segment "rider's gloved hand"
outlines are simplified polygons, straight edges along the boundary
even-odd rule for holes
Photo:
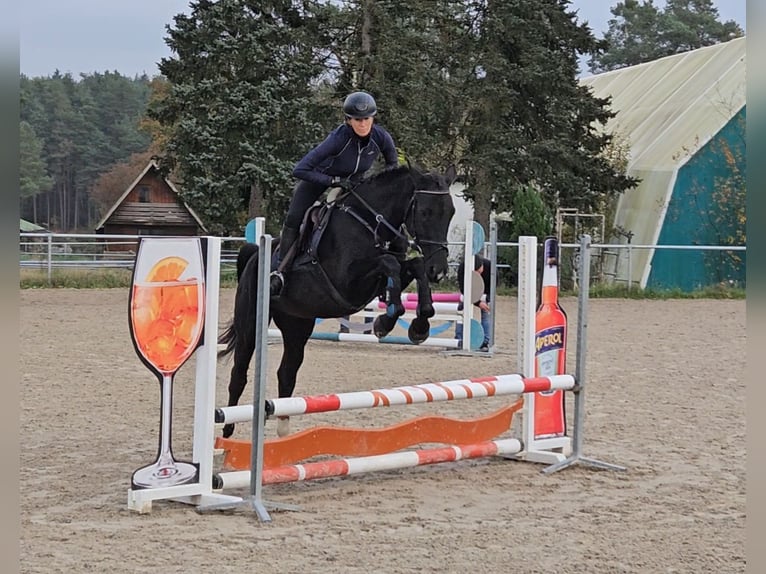
[[[338,176],[334,176],[331,181],[331,187],[338,187],[345,191],[350,191],[354,185],[352,181],[348,178],[342,178]]]

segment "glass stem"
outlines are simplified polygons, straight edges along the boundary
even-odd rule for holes
[[[172,391],[173,375],[163,374],[161,386],[161,411],[160,450],[157,464],[159,468],[174,467],[175,463],[171,450],[171,430],[172,408]]]

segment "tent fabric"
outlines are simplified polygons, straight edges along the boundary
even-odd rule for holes
[[[20,232],[35,232],[39,231],[48,232],[45,228],[23,219],[20,219]]]
[[[601,98],[611,97],[610,106],[615,115],[603,129],[615,136],[615,141],[629,148],[627,174],[641,179],[641,183],[621,196],[617,205],[614,225],[633,233],[631,242],[635,245],[657,245],[680,169],[736,116],[746,106],[745,41],[745,37],[630,67],[581,78],[580,84],[591,88],[594,96]],[[632,252],[631,279],[645,287],[651,270],[653,249],[637,249]],[[616,280],[627,280],[628,266],[622,252],[616,268]]]

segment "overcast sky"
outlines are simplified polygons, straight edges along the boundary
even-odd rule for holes
[[[173,25],[173,15],[189,12],[189,0],[26,0],[19,3],[20,72],[30,77],[50,76],[56,69],[63,73],[70,72],[76,79],[82,73],[113,71],[131,77],[145,73],[150,77],[158,74],[157,63],[160,59],[171,55],[164,41],[167,25]],[[597,37],[601,37],[611,16],[610,9],[619,0],[573,0],[571,8],[578,11],[579,21],[587,21]],[[745,28],[746,0],[716,0],[721,21],[734,20]],[[664,0],[656,0],[655,5],[664,7]]]

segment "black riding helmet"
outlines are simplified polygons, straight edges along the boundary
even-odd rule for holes
[[[353,92],[346,97],[343,104],[343,112],[347,117],[356,118],[362,118],[371,117],[375,115],[377,111],[376,103],[373,97],[369,94],[365,92]]]

